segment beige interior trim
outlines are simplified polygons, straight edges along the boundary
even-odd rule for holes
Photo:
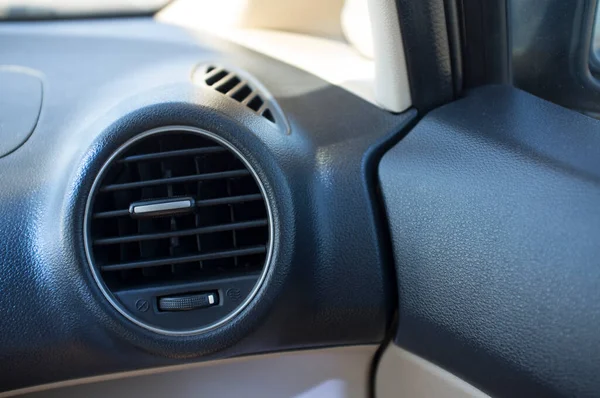
[[[384,109],[394,112],[405,111],[411,104],[411,99],[401,34],[394,0],[347,0],[346,7],[344,0],[176,0],[156,15],[156,20],[210,33],[306,71],[330,83],[338,86]]]
[[[226,31],[233,29],[260,29],[285,31],[340,40],[344,38],[341,27],[340,14],[345,0],[175,0],[158,14],[159,19],[174,22],[182,22],[187,26],[212,32]]]
[[[349,44],[353,46],[360,54],[369,59],[373,60],[374,56],[372,28],[368,4],[367,0],[346,0],[341,15],[342,29],[345,37]]]
[[[361,56],[346,43],[319,37],[288,32],[247,29],[230,31],[226,38],[236,43],[313,74],[334,85],[341,87],[354,94],[372,103],[377,105],[373,83],[375,76],[375,63]]]
[[[376,398],[415,398],[419,397],[456,398],[489,398],[489,396],[466,382],[434,364],[423,359],[391,343],[386,349],[379,363],[376,375]]]
[[[399,25],[396,1],[390,0],[367,0],[373,36],[373,50],[375,66],[375,99],[385,108],[394,112],[400,112],[411,106],[410,88],[400,25]]]
[[[1,393],[0,397],[47,398],[70,397],[102,398],[137,397],[151,398],[242,397],[278,398],[283,397],[314,398],[364,398],[368,393],[369,369],[377,349],[375,345],[310,350],[251,356],[119,373],[66,381]]]

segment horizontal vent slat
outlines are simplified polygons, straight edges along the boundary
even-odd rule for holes
[[[170,151],[159,152],[146,154],[135,155],[129,156],[119,160],[119,163],[126,163],[159,159],[174,158],[172,157],[190,156],[206,154],[213,154],[227,152],[226,148],[217,146],[212,146],[206,147],[187,149]]]
[[[215,252],[211,253],[200,254],[181,257],[165,258],[143,261],[135,261],[135,262],[106,265],[100,267],[102,271],[119,271],[140,268],[153,267],[165,265],[188,263],[189,262],[214,260],[218,259],[241,256],[265,253],[266,251],[266,246],[262,245],[253,247]]]
[[[262,200],[262,194],[249,194],[251,195],[246,195],[226,197],[196,201],[196,206],[199,207],[212,206],[216,205],[229,204]]]
[[[94,213],[93,216],[94,219],[98,219],[109,218],[113,217],[126,216],[130,214],[128,209],[123,209],[125,210],[119,210],[109,211]]]
[[[166,178],[135,182],[116,184],[106,185],[100,189],[101,192],[105,192],[146,187],[158,185],[163,185],[179,183],[193,182],[197,181],[239,177],[246,176],[251,173],[247,170],[235,170],[233,171],[228,171],[194,175],[177,177]]]
[[[247,202],[258,201],[263,199],[261,194],[251,194],[245,195],[223,197],[211,199],[196,200],[195,205],[197,207],[204,207],[222,205],[233,204]],[[93,216],[94,219],[99,219],[123,216],[129,216],[130,214],[129,209],[121,209],[123,210],[118,210],[94,213]]]
[[[261,220],[226,224],[197,228],[191,229],[159,233],[143,234],[111,238],[97,239],[94,241],[94,245],[105,245],[125,243],[159,239],[194,235],[199,234],[204,234],[218,232],[239,230],[260,227],[268,225],[266,218]]]

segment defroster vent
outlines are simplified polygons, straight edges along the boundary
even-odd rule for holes
[[[187,333],[197,332],[226,318],[250,300],[264,277],[271,248],[270,211],[261,183],[251,167],[232,146],[211,133],[187,127],[173,127],[144,133],[125,144],[105,165],[91,192],[86,217],[86,246],[94,276],[108,299],[126,316],[137,323],[162,332]],[[161,311],[158,302],[175,302],[183,295],[202,295],[207,308],[187,308],[183,311],[171,312]]]
[[[263,88],[258,83],[255,79],[244,72],[236,71],[230,68],[216,65],[201,65],[196,70],[193,75],[194,82],[205,85],[228,97],[237,102],[276,125],[284,132],[289,132],[289,127],[283,113],[270,94]]]

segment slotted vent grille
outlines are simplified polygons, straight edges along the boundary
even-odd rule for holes
[[[269,102],[264,99],[259,90],[254,87],[248,80],[242,78],[236,73],[219,66],[209,65],[200,69],[199,73],[202,74],[202,79],[206,85],[246,106],[257,114],[263,117],[273,123],[277,123]]]
[[[254,175],[237,154],[207,133],[174,130],[144,135],[124,147],[106,166],[92,193],[88,227],[88,246],[94,266],[108,288],[114,291],[160,284],[199,281],[214,277],[235,276],[260,272],[265,265],[269,242],[269,221],[265,199]]]

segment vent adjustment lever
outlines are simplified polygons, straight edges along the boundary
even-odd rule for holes
[[[159,200],[147,201],[143,201],[132,203],[129,208],[129,212],[131,216],[136,218],[147,217],[151,217],[180,214],[192,212],[194,208],[194,199],[187,197],[185,198],[171,198]]]
[[[214,306],[218,304],[218,294],[215,292],[207,292],[203,293],[197,293],[184,295],[161,297],[158,300],[158,309],[161,311],[186,311]]]

